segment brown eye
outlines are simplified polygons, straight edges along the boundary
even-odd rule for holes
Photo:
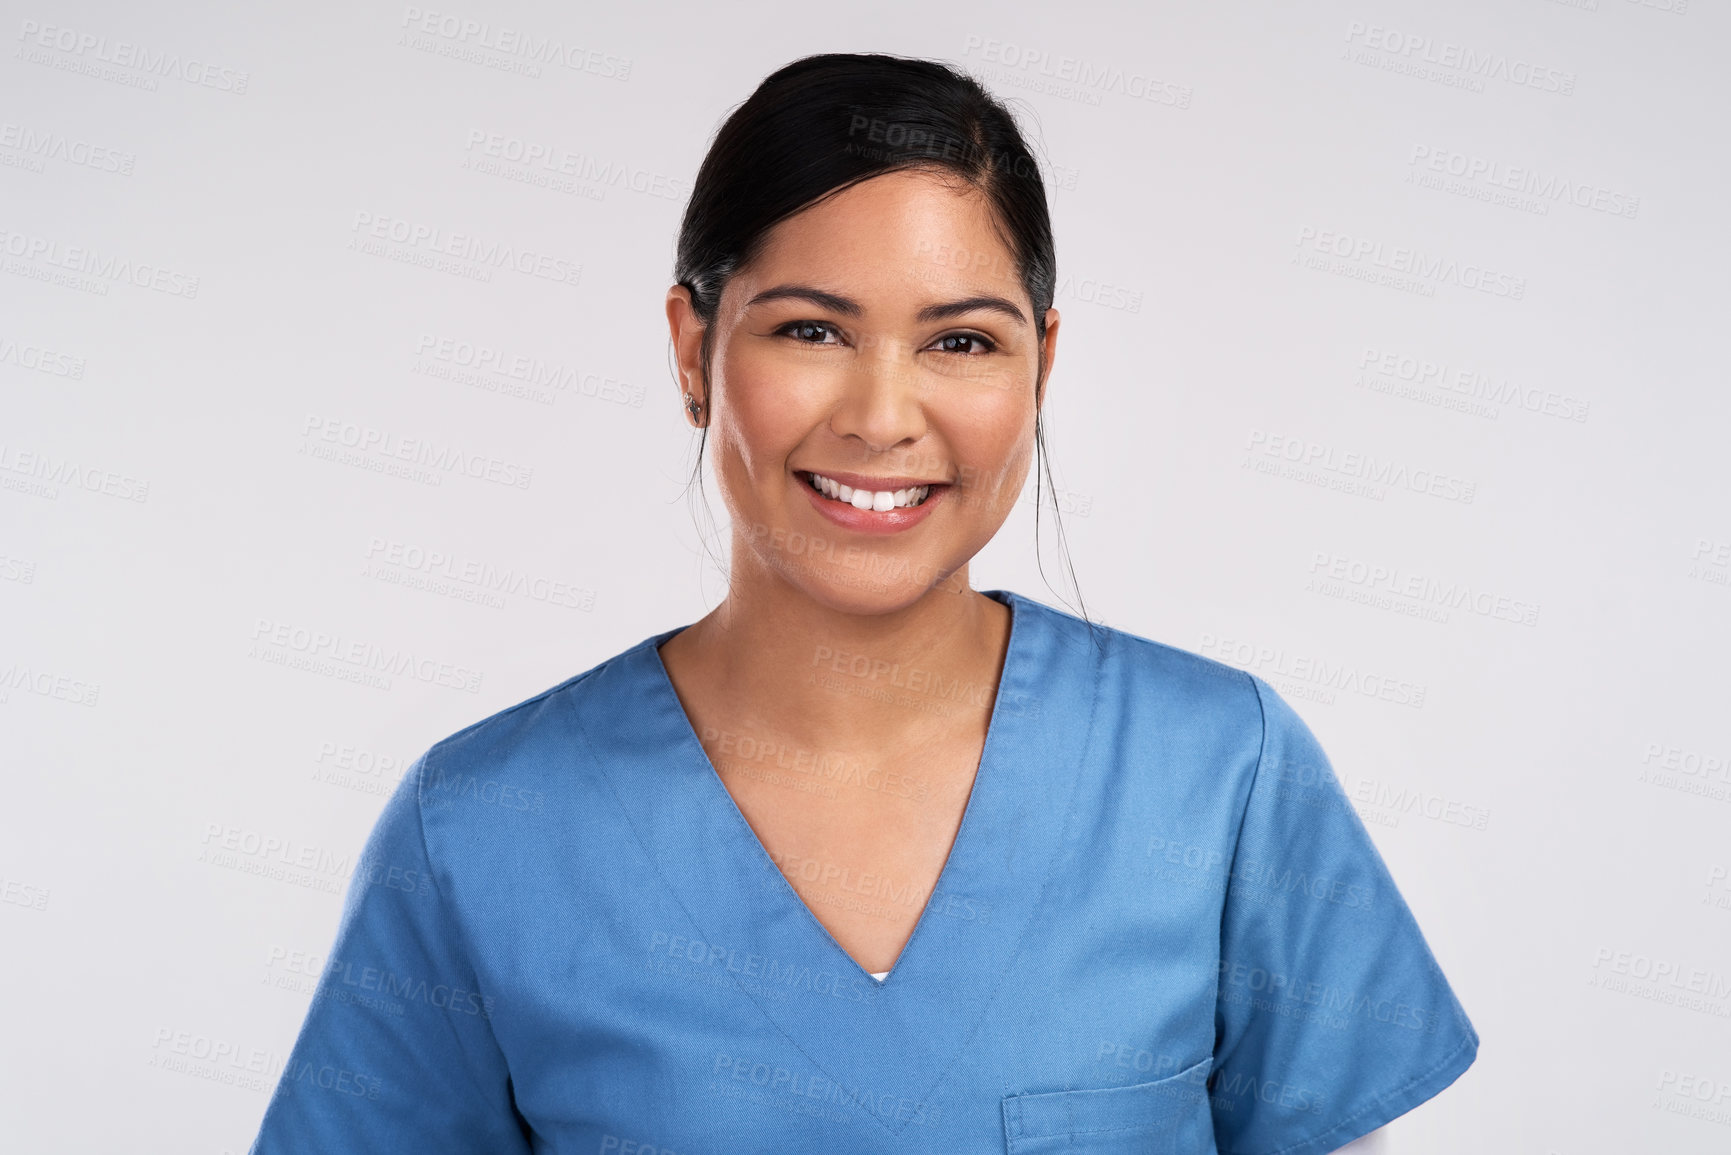
[[[834,330],[826,324],[808,321],[796,321],[783,326],[779,332],[803,343],[818,344],[828,343],[828,338],[834,335]]]
[[[937,351],[967,355],[975,355],[992,351],[993,345],[981,335],[965,333],[947,334],[935,343]]]

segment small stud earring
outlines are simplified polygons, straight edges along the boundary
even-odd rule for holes
[[[702,404],[689,392],[685,392],[685,405],[693,420],[694,421],[698,420],[702,409]]]

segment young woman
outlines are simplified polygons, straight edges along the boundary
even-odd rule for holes
[[[752,1152],[1121,1152],[1309,1155],[1337,1149],[1441,1091],[1473,1062],[1478,1039],[1309,729],[1264,680],[1180,649],[1100,627],[1008,592],[972,590],[968,563],[1005,522],[1040,447],[1038,416],[1059,340],[1052,234],[1038,169],[1008,113],[972,80],[934,62],[834,54],[801,60],[771,75],[722,127],[694,183],[666,306],[685,413],[701,433],[733,522],[728,594],[717,608],[431,746],[385,808],[357,871],[322,981],[252,1149],[256,1152],[605,1152],[688,1155]]]

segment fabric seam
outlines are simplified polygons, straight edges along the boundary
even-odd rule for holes
[[[431,749],[421,760],[421,772],[416,774],[415,791],[415,822],[424,860],[427,864],[442,924],[448,927],[458,942],[464,965],[480,987],[480,975],[474,963],[471,945],[460,923],[453,917],[432,859],[424,821],[422,791],[426,766],[433,754]],[[491,1041],[510,1080],[510,1064],[503,1048],[500,1044],[489,1015],[486,1021],[485,1033]],[[459,1051],[467,1054],[467,1048],[449,1016],[440,1016],[448,1034],[456,1041]],[[471,1064],[465,1062],[465,1070],[483,1101],[490,1101],[490,1091],[480,1083]]]
[[[1286,1155],[1291,1152],[1300,1151],[1342,1128],[1367,1115],[1372,1114],[1389,1101],[1426,1083],[1450,1067],[1463,1052],[1477,1047],[1478,1041],[1474,1034],[1469,1034],[1434,1066],[1405,1083],[1377,1096],[1372,1104],[1337,1122],[1327,1130],[1279,1148],[1260,1153],[1260,1155]]]
[[[1239,671],[1249,683],[1258,707],[1261,732],[1257,758],[1233,840],[1233,853],[1228,866],[1228,878],[1231,879],[1242,845],[1242,833],[1265,759],[1268,735],[1267,713],[1257,679],[1246,671]],[[1224,947],[1226,931],[1227,894],[1222,895],[1220,919],[1217,929],[1217,943]],[[1214,1071],[1224,1070],[1229,1054],[1216,1054]],[[1217,964],[1213,983],[1215,998],[1218,1004],[1220,988],[1220,970]]]
[[[1069,829],[1074,819],[1082,771],[1092,751],[1098,728],[1104,657],[1096,651],[1090,659],[1093,665],[1093,692],[1088,730],[1079,749],[1058,844],[1047,862],[1042,876],[1041,891],[1032,908],[1036,917],[1051,888],[1053,866],[1063,851],[1063,832]],[[1017,940],[1008,962],[1001,970],[996,984],[984,1003],[980,1017],[958,1048],[957,1055],[970,1043],[985,1021],[986,1015],[1001,993],[1003,983],[1025,947],[1029,931],[1038,918],[1031,916]],[[947,1080],[954,1067],[954,1057],[932,1089],[933,1094]],[[1050,611],[1050,607],[1020,599],[1026,603]],[[1022,1123],[1018,1103],[1018,1127]]]
[[[1169,1124],[1172,1120],[1168,1118],[1124,1124],[1051,1133],[1029,1134],[1024,1127],[1016,1137],[1036,1139],[1053,1138],[1139,1130]],[[1211,1062],[1211,1056],[1199,1061],[1184,1071],[1154,1082],[1116,1087],[1079,1089],[1074,1092],[1055,1092],[1059,1094],[1111,1092],[1139,1089],[1146,1095],[1149,1088],[1161,1086],[1183,1079],[1192,1071]],[[1054,1092],[1043,1092],[1031,1096],[1025,1095],[1011,1097],[1017,1100]],[[1018,1115],[1022,1106],[1018,1101]]]

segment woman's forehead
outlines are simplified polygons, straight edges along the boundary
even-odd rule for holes
[[[1025,296],[1016,259],[1004,241],[991,202],[977,187],[948,175],[906,169],[855,184],[782,221],[770,231],[755,258],[735,277],[742,301],[771,284],[824,282],[826,287],[849,286],[844,295],[947,297],[979,292]]]

